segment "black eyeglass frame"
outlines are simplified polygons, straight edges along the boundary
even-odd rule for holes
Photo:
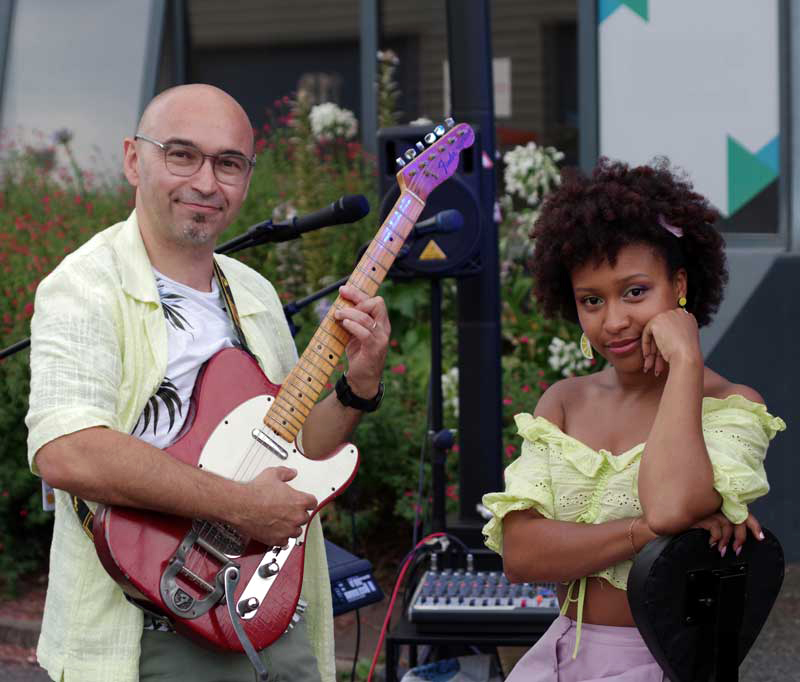
[[[182,143],[178,146],[187,147],[196,150],[201,155],[202,160],[195,170],[187,175],[180,174],[171,169],[167,163],[167,155],[168,147],[177,143],[164,143],[142,134],[134,134],[134,140],[143,140],[155,145],[161,149],[163,153],[163,157],[165,166],[170,173],[178,177],[190,177],[200,170],[205,159],[208,158],[212,160],[212,170],[216,179],[223,184],[232,185],[241,184],[238,182],[231,182],[221,179],[217,174],[217,162],[220,157],[230,157],[234,156],[242,159],[248,163],[249,167],[247,171],[242,177],[240,182],[244,182],[256,163],[256,159],[255,155],[249,158],[242,154],[226,152],[219,154],[208,154],[204,153],[194,145]]]

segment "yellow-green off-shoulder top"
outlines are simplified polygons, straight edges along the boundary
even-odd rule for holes
[[[638,494],[638,475],[640,460],[646,444],[642,443],[618,455],[602,449],[597,451],[563,432],[547,419],[523,413],[514,418],[523,441],[521,455],[505,469],[505,491],[483,495],[483,503],[493,516],[482,529],[486,545],[502,555],[502,525],[504,516],[513,511],[533,509],[547,519],[597,524],[622,518],[640,516],[642,512]],[[703,398],[702,423],[705,442],[714,472],[714,486],[723,499],[721,510],[732,523],[741,523],[748,517],[747,505],[770,490],[763,465],[768,445],[777,432],[786,429],[783,420],[771,415],[764,405],[750,401],[738,394],[723,399]],[[633,560],[626,560],[593,574],[624,590]],[[578,608],[580,626],[586,578],[580,581]],[[570,585],[569,600],[574,585]]]

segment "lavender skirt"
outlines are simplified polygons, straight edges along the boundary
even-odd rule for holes
[[[576,635],[576,622],[565,616],[559,616],[536,644],[522,657],[506,679],[507,682],[670,682],[650,653],[637,628],[583,624],[577,658],[572,658]]]

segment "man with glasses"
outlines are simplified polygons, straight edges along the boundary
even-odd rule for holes
[[[287,484],[296,474],[286,467],[269,468],[248,483],[234,482],[180,462],[161,451],[178,437],[190,412],[189,398],[201,365],[223,347],[247,346],[273,384],[281,383],[298,359],[277,295],[268,281],[236,260],[213,254],[217,238],[236,216],[248,190],[255,159],[252,127],[240,105],[217,87],[190,84],[163,92],[146,107],[135,136],[124,140],[124,174],[135,190],[135,209],[127,220],[107,228],[66,258],[38,288],[32,329],[30,410],[27,417],[30,466],[56,489],[56,512],[47,601],[38,651],[39,662],[54,680],[90,682],[133,682],[137,680],[190,680],[194,682],[253,679],[253,669],[244,654],[221,653],[198,646],[130,604],[101,565],[72,505],[73,495],[88,501],[125,506],[229,524],[244,536],[278,547],[299,534],[318,501]],[[309,526],[302,593],[309,606],[296,625],[262,653],[272,680],[334,680],[331,598],[320,525],[316,516]],[[354,304],[336,315],[349,334],[347,383],[361,404],[378,404],[390,328],[384,301],[344,286],[340,294]],[[315,405],[302,428],[302,447],[308,458],[322,457],[346,440],[362,413],[330,395]],[[225,307],[225,279],[234,303]]]

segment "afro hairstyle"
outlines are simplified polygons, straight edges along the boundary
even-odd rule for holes
[[[615,265],[620,249],[632,244],[648,244],[664,257],[670,276],[685,267],[688,282],[687,309],[694,314],[700,326],[708,324],[719,306],[728,277],[723,239],[714,226],[720,215],[703,196],[695,192],[684,174],[671,168],[668,160],[660,158],[650,164],[630,168],[627,163],[601,158],[590,177],[575,169],[565,169],[562,184],[546,198],[531,235],[535,243],[530,265],[535,284],[534,295],[546,317],[560,316],[571,321],[578,319],[570,275],[574,269],[589,262]],[[680,228],[683,233],[679,238],[662,226],[661,222]]]

